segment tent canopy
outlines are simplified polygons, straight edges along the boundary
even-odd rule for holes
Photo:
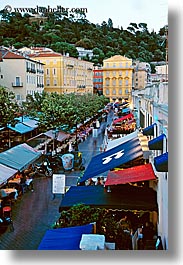
[[[1,153],[0,154],[0,163],[7,166],[21,171],[25,169],[28,165],[32,163],[41,156],[41,152],[36,151],[28,145],[24,143],[25,144],[21,144],[7,150]]]
[[[155,191],[151,188],[139,187],[126,184],[119,187],[120,188],[114,187],[113,190],[111,186],[111,192],[107,192],[103,186],[72,186],[65,195],[60,205],[59,210],[60,212],[69,208],[76,204],[82,203],[89,206],[94,207],[106,208],[111,209],[128,210],[157,211],[157,195]]]
[[[15,174],[17,173],[17,170],[15,169],[13,169],[2,164],[0,164],[0,186],[4,183]]]
[[[61,142],[69,138],[70,136],[71,135],[62,131],[59,131],[58,134],[58,136],[56,140]],[[54,130],[50,130],[44,133],[45,136],[46,134],[46,136],[51,138],[54,139],[55,137]]]
[[[107,176],[107,179],[105,183],[105,186],[111,185],[115,185],[124,184],[131,182],[131,183],[135,182],[151,180],[156,179],[156,177],[153,170],[152,166],[149,162],[149,164],[139,165],[141,166],[135,166],[127,169],[114,171],[110,171]]]
[[[91,162],[90,163],[85,171],[83,176],[79,182],[83,182],[92,177],[96,176],[101,173],[105,172],[133,160],[143,155],[143,153],[141,145],[138,137],[135,138],[130,140],[109,150],[98,155],[92,158]]]
[[[12,130],[21,134],[24,134],[30,132],[34,130],[34,128],[28,126],[20,122],[19,122],[14,126],[8,125],[7,127]]]
[[[71,227],[54,229],[48,230],[47,231],[44,236],[38,248],[38,250],[80,250],[79,245],[81,240],[82,234],[91,234],[93,230],[93,225],[91,224],[87,224],[89,225]]]

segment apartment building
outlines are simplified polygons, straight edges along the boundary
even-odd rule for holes
[[[144,89],[151,80],[151,68],[149,63],[136,61],[134,62],[133,63],[134,68],[133,79],[133,88],[136,89]]]
[[[96,65],[98,66],[94,66],[93,69],[93,86],[94,88],[98,94],[99,95],[103,95],[103,70],[102,66]]]
[[[44,70],[43,63],[33,60],[28,57],[12,51],[6,48],[0,48],[0,58],[1,56],[0,65],[0,85],[6,88],[15,93],[16,100],[20,103],[26,100],[26,96],[30,93],[34,97],[35,92],[42,93],[44,89]]]
[[[112,57],[105,60],[103,60],[103,94],[110,99],[111,102],[118,100],[118,101],[127,100],[131,102],[132,84],[132,75],[133,71],[132,60],[124,56],[118,55],[116,55]]]
[[[87,61],[76,59],[78,58],[69,57],[69,55],[64,56],[61,54],[53,51],[47,52],[42,51],[42,52],[31,54],[29,56],[34,59],[41,62],[45,65],[44,68],[44,76],[45,92],[55,92],[59,94],[68,93],[75,93],[80,94],[89,93],[93,93],[93,64]]]
[[[157,225],[158,235],[161,236],[162,241],[164,249],[168,249],[168,170],[160,170],[156,169],[154,159],[161,156],[161,161],[164,163],[162,156],[167,154],[168,150],[168,82],[157,82],[152,84],[143,89],[138,90],[134,90],[133,95],[133,105],[135,109],[137,120],[138,127],[144,128],[153,127],[154,132],[154,136],[149,136],[149,140],[153,140],[157,143],[158,142],[157,137],[161,137],[158,139],[163,139],[162,148],[158,148],[152,149],[151,154],[149,158],[149,162],[152,163],[157,180],[156,184],[153,188],[157,191],[158,215],[158,221]]]

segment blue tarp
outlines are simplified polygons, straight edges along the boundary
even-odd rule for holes
[[[156,126],[156,123],[153,124],[143,129],[143,135],[152,136],[154,136],[154,126]]]
[[[164,137],[166,140],[166,136],[165,134],[161,134],[161,135],[153,139],[148,142],[148,146],[150,150],[163,150],[163,141]]]
[[[92,158],[92,159],[90,163],[85,171],[83,176],[79,182],[83,182],[90,178],[96,176],[101,173],[105,172],[123,164],[124,164],[139,157],[143,155],[143,153],[141,145],[138,137],[135,138],[118,146],[117,146]]]
[[[33,130],[35,129],[31,127],[30,127],[19,122],[20,123],[17,123],[14,127],[10,125],[7,126],[8,128],[21,134],[24,134]]]
[[[163,154],[154,158],[154,165],[157,171],[160,172],[168,172],[168,152],[167,152]]]
[[[36,151],[31,147],[24,143],[25,144],[21,144],[7,150],[1,153],[0,154],[0,163],[7,166],[21,171],[25,169],[28,165],[32,163],[41,156],[41,152],[38,152]]]
[[[83,234],[91,234],[93,230],[93,225],[91,224],[87,224],[89,225],[71,227],[65,228],[51,229],[46,232],[38,248],[38,250],[80,250],[79,246],[82,235]]]

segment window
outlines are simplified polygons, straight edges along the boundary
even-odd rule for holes
[[[53,68],[53,75],[56,75],[56,70],[57,69]]]
[[[1,75],[1,79],[3,79],[3,75]]]
[[[128,86],[129,82],[128,83],[128,79],[125,80],[125,85]]]
[[[46,72],[46,74],[49,75],[49,69],[47,67]]]
[[[109,79],[107,79],[106,82],[106,86],[109,86]]]
[[[128,76],[128,70],[126,70],[126,76]]]
[[[50,84],[50,80],[48,78],[46,81],[46,85],[49,86]]]
[[[109,95],[109,89],[106,89],[106,95]]]
[[[128,94],[129,92],[129,90],[127,88],[125,91],[125,94]]]
[[[15,84],[16,86],[20,86],[21,82],[20,81],[20,77],[16,77],[15,80]]]
[[[113,89],[112,94],[115,95],[116,95],[116,89]]]
[[[119,93],[121,96],[122,92],[122,89],[119,89]]]
[[[112,81],[112,85],[115,86],[116,86],[116,79],[113,79]]]
[[[119,86],[122,86],[122,79],[119,79]]]
[[[57,81],[58,80],[54,79],[54,86],[57,86]]]
[[[115,62],[114,64],[113,62],[113,68],[117,67],[116,66]]]

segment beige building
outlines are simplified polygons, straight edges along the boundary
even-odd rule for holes
[[[113,101],[119,100],[120,101],[125,100],[129,100],[131,103],[132,83],[132,72],[133,74],[132,60],[124,56],[118,55],[116,55],[103,61],[103,94],[110,99],[111,103]]]
[[[38,53],[30,54],[30,58],[33,58],[45,64],[44,71],[45,72],[44,77],[44,86],[46,92],[56,92],[60,94],[67,93],[75,93],[80,94],[89,93],[93,93],[93,64],[87,61],[81,60],[67,56],[69,55],[63,56],[62,54],[54,52],[43,52]]]
[[[42,93],[44,89],[44,72],[43,63],[39,62],[33,60],[28,57],[16,53],[2,47],[0,50],[0,85],[14,92],[16,97],[16,100],[20,103],[25,100],[27,95],[30,94],[34,97],[35,92]]]
[[[134,67],[133,81],[133,85],[134,89],[144,89],[151,80],[150,79],[151,68],[149,63],[136,61],[136,62],[133,63]]]

